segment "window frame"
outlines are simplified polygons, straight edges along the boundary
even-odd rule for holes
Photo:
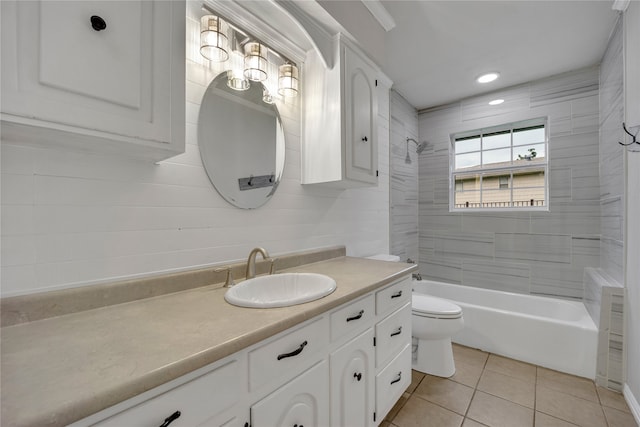
[[[516,212],[549,211],[550,198],[549,193],[549,136],[548,117],[540,117],[465,131],[450,133],[449,158],[449,212]],[[544,126],[544,147],[545,153],[544,162],[528,165],[524,163],[515,165],[512,160],[510,165],[484,168],[481,161],[480,166],[472,170],[455,170],[455,146],[456,140],[477,135],[481,138],[485,135],[508,131],[510,136],[511,159],[513,159],[513,136],[514,130],[535,126]],[[482,198],[483,187],[482,183],[484,176],[490,176],[502,172],[508,176],[508,188],[497,188],[501,191],[509,191],[510,195],[509,200],[513,204],[514,184],[514,175],[522,172],[540,170],[544,171],[544,206],[512,206],[490,207],[456,207],[456,176],[467,175],[471,173],[476,173],[478,177],[480,201]],[[473,150],[468,153],[480,153],[481,159],[484,152],[496,149],[484,149],[481,142],[480,150]]]

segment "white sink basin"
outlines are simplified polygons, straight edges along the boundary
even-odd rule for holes
[[[281,274],[266,275],[246,280],[230,288],[225,294],[225,300],[231,304],[242,307],[263,308],[286,307],[316,300],[332,293],[336,288],[335,280],[325,275],[312,273],[279,273]]]

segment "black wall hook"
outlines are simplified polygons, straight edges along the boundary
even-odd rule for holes
[[[622,125],[625,132],[626,133],[633,138],[631,142],[627,143],[619,142],[620,145],[627,146],[634,144],[640,144],[640,141],[637,140],[638,131],[635,135],[630,132],[629,131],[626,127],[625,123],[623,121]]]

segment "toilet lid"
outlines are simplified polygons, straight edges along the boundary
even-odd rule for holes
[[[412,312],[417,315],[426,317],[443,318],[459,318],[462,314],[462,308],[448,300],[443,299],[423,294],[413,294],[412,296]]]

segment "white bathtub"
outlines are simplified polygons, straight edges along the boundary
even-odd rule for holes
[[[462,308],[465,325],[464,329],[452,338],[454,342],[500,355],[587,378],[594,379],[596,372],[597,344],[598,334],[596,326],[582,302],[504,292],[424,280],[418,281],[414,280],[413,285],[414,292],[427,294],[451,300]]]

